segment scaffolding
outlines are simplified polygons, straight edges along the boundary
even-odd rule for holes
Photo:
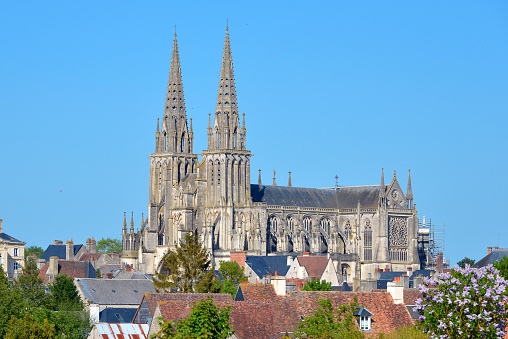
[[[435,269],[438,265],[438,253],[442,253],[443,257],[444,258],[445,240],[445,224],[437,225],[433,224],[430,218],[422,217],[424,218],[418,220],[418,251],[421,269]],[[443,259],[443,268],[449,267],[449,261],[448,259]]]

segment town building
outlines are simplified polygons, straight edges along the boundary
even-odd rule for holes
[[[3,232],[3,221],[4,220],[0,219],[0,264],[9,279],[16,279],[22,272],[23,267],[25,266],[24,253],[24,247],[26,243],[14,238],[7,234]]]
[[[122,260],[147,273],[152,273],[158,269],[162,258],[167,251],[175,248],[186,232],[195,232],[206,247],[216,265],[222,260],[229,260],[232,251],[245,251],[249,256],[284,255],[296,256],[308,252],[318,255],[329,255],[334,263],[339,282],[363,279],[380,267],[396,271],[416,270],[420,268],[417,244],[418,219],[412,193],[410,172],[406,193],[401,189],[395,172],[389,184],[385,185],[383,169],[379,183],[363,186],[320,188],[293,187],[290,176],[287,185],[277,185],[275,175],[271,185],[263,185],[260,174],[256,185],[251,183],[250,159],[252,155],[247,142],[247,114],[239,114],[229,33],[226,29],[215,114],[208,114],[207,147],[199,154],[194,152],[192,119],[187,118],[177,40],[175,35],[163,116],[157,122],[154,151],[150,156],[148,218],[141,217],[140,229],[135,232],[133,216],[128,230],[125,214],[122,232],[123,250]]]

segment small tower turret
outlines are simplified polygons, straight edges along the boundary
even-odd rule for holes
[[[413,196],[412,191],[411,178],[410,169],[407,171],[409,172],[408,179],[407,191],[406,198],[408,204],[408,208],[410,208],[410,210],[413,206]]]

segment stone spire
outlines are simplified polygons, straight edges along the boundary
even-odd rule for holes
[[[233,66],[228,28],[227,26],[223,53],[221,71],[218,92],[213,131],[213,141],[208,149],[245,149],[245,145],[241,142],[244,132],[240,125],[238,113],[235,82],[234,77]]]
[[[406,199],[408,202],[409,208],[413,207],[412,206],[413,197],[412,190],[411,180],[410,169],[409,171],[408,181],[407,190]]]
[[[124,212],[124,216],[123,227],[123,232],[126,232],[127,230],[126,214],[126,212]]]
[[[273,181],[272,186],[277,186],[276,181],[276,172],[274,168],[273,171]]]
[[[384,205],[386,202],[386,192],[385,194],[386,187],[384,181],[384,168],[382,168],[382,172],[380,186],[379,197],[379,201],[380,205]]]
[[[291,177],[291,173],[293,172],[289,171],[288,174],[289,174],[288,181],[288,187],[292,187]]]
[[[162,129],[158,137],[158,146],[157,152],[188,153],[192,153],[192,141],[188,131],[185,103],[183,89],[181,70],[176,32],[175,32],[172,55],[166,96],[164,113],[162,121]]]
[[[131,217],[130,228],[130,232],[133,233],[134,231],[134,223],[133,216],[133,212],[131,212]]]
[[[261,169],[259,169],[258,172],[259,172],[258,179],[258,185],[262,185],[261,174]]]

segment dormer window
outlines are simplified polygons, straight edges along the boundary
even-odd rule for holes
[[[362,307],[362,308],[357,309],[354,314],[354,315],[358,317],[358,322],[360,330],[364,332],[370,332],[371,330],[371,319],[372,313],[366,309]]]

